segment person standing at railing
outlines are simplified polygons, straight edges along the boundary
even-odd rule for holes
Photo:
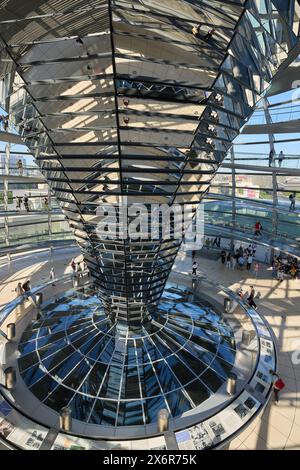
[[[222,264],[224,265],[226,261],[227,254],[225,250],[222,250],[220,255]]]
[[[245,259],[244,256],[239,256],[238,261],[238,265],[240,270],[244,270],[243,269],[245,263]]]
[[[254,308],[255,310],[257,309],[257,305],[255,304],[254,299],[256,293],[254,287],[255,286],[250,286],[250,292],[247,300],[250,307]]]
[[[20,281],[17,285],[16,289],[15,287],[15,291],[17,295],[17,297],[18,297],[22,296],[24,293],[24,291],[21,283]]]
[[[21,205],[22,207],[22,197],[18,196],[16,198],[16,210],[20,210],[22,209]]]
[[[281,150],[278,157],[279,166],[281,169],[282,165],[282,164],[285,158],[285,156],[282,150]]]
[[[6,116],[3,121],[3,128],[5,132],[6,130],[7,132],[9,123],[8,119],[8,116]]]
[[[279,266],[277,272],[277,280],[279,280],[281,282],[285,281],[284,280],[284,268],[281,266]]]
[[[241,286],[236,290],[237,295],[243,300],[244,299],[244,295],[245,295]]]
[[[192,267],[192,276],[196,276],[197,274],[198,263],[195,261],[194,260]]]
[[[22,160],[20,159],[18,160],[16,165],[18,170],[19,170],[19,176],[23,176],[23,169],[24,169]]]
[[[228,269],[232,269],[231,268],[232,257],[229,251],[226,257],[226,266],[224,266]]]
[[[44,204],[45,210],[49,210],[49,206],[48,197],[44,197]]]
[[[234,253],[231,257],[231,269],[234,270],[236,269],[237,261],[236,254]]]
[[[247,269],[248,271],[251,270],[252,265],[253,261],[253,259],[252,252],[250,253],[249,254],[247,258]]]
[[[77,274],[78,278],[81,278],[83,276],[82,272],[82,268],[79,261],[78,263],[77,261],[76,270],[76,276]]]
[[[270,262],[270,249],[268,248],[266,248],[265,253],[265,260],[264,260],[266,264],[269,264]]]
[[[292,279],[296,279],[298,271],[298,269],[296,265],[297,264],[292,264],[291,268],[290,269],[290,274],[292,278]]]
[[[87,263],[86,263],[84,259],[82,263],[83,263],[83,270],[85,273],[88,269]]]
[[[195,24],[192,29],[192,33],[195,37],[200,38],[200,33],[201,25],[198,24],[198,25],[195,26]]]
[[[27,195],[25,194],[23,199],[24,205],[26,212],[29,212],[30,211],[29,206],[29,199]]]
[[[31,289],[30,280],[27,280],[22,286],[22,288],[27,299],[29,297]]]
[[[296,198],[296,194],[295,192],[289,196],[290,202],[291,202],[290,205],[289,211],[295,211]]]
[[[76,268],[76,264],[74,259],[72,259],[70,265],[72,269],[73,273],[75,273]]]
[[[274,157],[274,151],[272,148],[269,154],[269,167],[271,167],[273,163]]]

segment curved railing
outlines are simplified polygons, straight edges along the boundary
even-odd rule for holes
[[[184,449],[188,442],[197,449],[222,447],[246,426],[264,409],[272,393],[272,376],[268,371],[276,369],[277,362],[276,351],[272,336],[266,323],[257,312],[248,307],[237,295],[227,288],[201,277],[193,279],[193,292],[196,292],[201,285],[201,292],[205,293],[204,298],[212,302],[212,294],[220,309],[223,304],[227,306],[225,316],[229,323],[238,319],[244,331],[252,331],[250,344],[246,345],[241,341],[237,348],[237,352],[244,351],[253,357],[247,378],[239,384],[237,391],[230,400],[226,402],[226,406],[190,425],[188,419],[181,418],[182,426],[174,432],[178,447]],[[29,418],[19,408],[14,409],[11,399],[11,393],[2,386],[2,397],[0,394],[0,414],[7,423],[7,429],[14,428],[7,434],[6,439],[18,448],[27,449],[45,447],[45,439],[49,431],[48,427]],[[109,448],[130,449],[140,448],[149,449],[166,445],[164,436],[158,433],[153,437],[129,440],[119,439],[109,440],[102,436],[101,440],[75,435],[70,432],[66,434],[58,428],[53,440],[48,448],[55,449],[62,448],[105,449]],[[2,343],[9,344],[4,326],[10,321],[15,311],[22,306],[25,298],[18,298],[8,304],[5,308],[0,311],[0,328],[2,332]],[[52,280],[40,286],[36,287],[31,291],[32,304],[36,306],[36,297],[38,293],[46,292],[48,287],[51,299]],[[61,292],[69,287],[74,276],[68,274],[57,280]],[[188,285],[191,281],[190,275],[174,272],[178,283],[184,281]],[[33,430],[35,434],[40,436],[40,441],[36,441],[32,436]],[[6,417],[1,414],[3,409],[7,410]],[[24,315],[30,315],[31,308]],[[36,447],[32,446],[32,441],[36,442]],[[13,431],[19,426],[18,433]]]

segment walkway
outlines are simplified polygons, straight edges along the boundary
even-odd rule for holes
[[[8,175],[4,174],[0,174],[0,182],[7,181],[12,184],[15,183],[22,184],[31,183],[42,184],[46,184],[45,178],[41,175],[31,176]]]
[[[291,356],[294,350],[300,347],[300,317],[299,313],[300,280],[293,281],[288,279],[281,283],[272,278],[270,269],[264,266],[259,273],[257,280],[252,272],[230,271],[223,267],[219,261],[199,257],[198,261],[202,273],[208,277],[234,290],[241,285],[245,291],[249,290],[249,286],[253,284],[260,298],[257,302],[260,313],[264,315],[269,324],[272,328],[277,340],[279,356],[279,373],[287,385],[278,404],[272,403],[268,406],[261,418],[257,418],[246,430],[230,443],[229,448],[243,450],[275,449],[300,450],[300,412],[298,387],[300,391],[300,360],[298,365],[292,363]],[[6,265],[6,258],[0,258],[0,307],[15,297],[14,289],[17,283],[31,277],[32,285],[37,285],[48,279],[50,267],[54,265],[58,277],[69,271],[69,264],[72,257],[77,256],[81,259],[77,248],[64,248],[64,251],[56,250],[49,261],[49,251],[26,253],[17,257],[12,263],[10,268]],[[181,281],[179,271],[184,274],[190,274],[191,266],[191,258],[187,257],[184,262],[179,260],[171,276],[171,280]]]
[[[0,141],[3,142],[15,144],[24,145],[24,143],[19,135],[17,134],[5,131],[0,131]]]
[[[248,231],[244,230],[240,227],[233,228],[224,226],[219,224],[211,224],[205,223],[205,236],[217,236],[221,233],[223,238],[236,240],[251,243],[255,242],[258,245],[265,246],[295,257],[300,258],[300,239],[294,240],[288,239],[284,234],[279,240],[279,234],[277,239],[272,238],[270,234],[266,234],[266,230],[264,235],[256,237],[253,236],[253,232]]]
[[[300,406],[299,402],[300,380],[300,314],[299,310],[300,290],[300,280],[286,280],[281,283],[271,277],[271,269],[264,265],[257,279],[253,272],[227,270],[220,262],[201,257],[197,259],[202,274],[234,290],[241,285],[245,292],[249,291],[250,285],[254,285],[260,299],[256,301],[259,311],[265,318],[276,336],[278,351],[279,374],[286,384],[278,404],[271,402],[261,417],[257,419],[229,445],[229,449],[249,450],[264,450],[271,449],[300,450]],[[183,265],[180,261],[175,269],[187,274],[191,272],[191,259],[189,256]],[[299,364],[292,364],[292,353],[299,348]]]

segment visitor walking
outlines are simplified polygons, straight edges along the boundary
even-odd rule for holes
[[[278,403],[279,399],[279,392],[285,387],[285,383],[283,381],[275,371],[271,370],[270,371],[271,374],[274,378],[273,388],[275,401]]]
[[[258,220],[255,224],[254,229],[254,235],[256,236],[260,236],[261,234],[262,229],[263,229],[261,224]]]
[[[218,234],[218,236],[216,236],[213,242],[212,247],[215,246],[218,248],[220,248],[221,242],[221,238]]]
[[[289,196],[290,202],[290,206],[289,211],[295,211],[296,198],[296,194],[295,192]]]
[[[285,158],[285,156],[282,150],[281,150],[278,157],[279,166],[281,169],[282,165],[282,164]]]
[[[226,251],[224,250],[222,250],[220,257],[221,255],[221,261],[223,265],[225,264],[226,260]]]
[[[255,294],[255,290],[253,286],[250,286],[250,293],[247,300],[250,307],[254,308],[256,311],[257,307],[257,306],[254,301]]]
[[[53,267],[51,267],[49,275],[49,277],[52,282],[52,286],[56,286],[55,285],[54,281],[56,276],[55,277],[55,272]]]
[[[196,276],[197,274],[198,263],[195,261],[194,260],[192,267],[192,276]]]
[[[215,237],[213,242],[212,247],[217,246],[215,247],[219,247],[218,242],[218,237]]]

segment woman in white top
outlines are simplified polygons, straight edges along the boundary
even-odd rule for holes
[[[16,289],[15,287],[15,292],[17,293],[17,297],[19,297],[23,295],[24,291],[22,287],[22,285],[20,281],[17,285]]]

